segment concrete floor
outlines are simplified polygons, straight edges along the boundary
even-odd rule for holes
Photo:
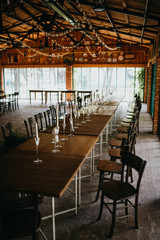
[[[139,230],[134,229],[134,218],[132,217],[118,221],[116,225],[114,234],[112,238],[114,240],[160,240],[160,191],[159,186],[160,178],[160,142],[158,136],[152,134],[152,121],[150,115],[146,113],[146,106],[144,103],[143,105],[140,117],[140,133],[138,133],[136,144],[136,154],[145,160],[147,160],[147,165],[143,177],[140,191],[139,204]],[[96,202],[94,202],[97,188],[99,172],[96,169],[94,176],[92,176],[91,180],[87,179],[82,180],[82,203],[80,207],[78,207],[78,214],[76,215],[72,212],[56,217],[56,240],[102,240],[107,239],[107,234],[108,236],[111,220],[111,214],[104,208],[101,220],[100,221],[96,221],[98,215],[100,203],[100,199]],[[31,104],[33,105],[24,104],[20,105],[20,109],[10,113],[0,116],[0,125],[1,125],[8,121],[12,121],[15,130],[19,126],[18,131],[24,132],[23,120],[34,115],[34,113],[45,111],[48,107],[48,106],[36,104]],[[73,204],[74,202],[70,193],[67,190],[61,199],[56,199],[56,210],[61,209]],[[52,240],[52,223],[51,218],[42,222],[41,228],[46,235],[48,240]],[[51,213],[51,198],[45,197],[43,203],[40,207],[41,212],[43,217],[44,216]],[[103,155],[104,159],[108,159],[107,152],[108,147],[103,147]],[[43,239],[41,235],[39,235],[39,240]],[[21,238],[25,240],[29,240],[31,238]],[[95,161],[95,169],[98,160]],[[126,107],[123,113],[125,114]]]

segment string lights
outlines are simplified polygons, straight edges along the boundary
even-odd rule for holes
[[[39,30],[45,34],[45,37],[60,37],[65,36],[65,35],[70,33],[75,30],[80,29],[81,25],[82,24],[86,23],[89,27],[90,31],[92,31],[94,34],[99,43],[109,50],[113,51],[118,49],[119,47],[117,46],[113,48],[109,47],[104,41],[99,34],[94,28],[91,22],[89,21],[87,16],[80,4],[79,0],[76,0],[76,5],[81,13],[82,13],[82,19],[81,23],[79,22],[75,23],[73,27],[62,32],[58,33],[52,33],[44,31],[38,24],[34,19],[33,22]],[[17,49],[18,52],[22,55],[26,57],[33,57],[37,55],[37,54],[52,58],[54,58],[66,55],[68,54],[68,52],[64,53],[57,53],[59,54],[51,53],[52,52],[48,53],[43,52],[44,47],[45,49],[45,45],[42,49],[38,50],[36,49],[23,42],[20,42],[23,46],[35,52],[36,53],[31,56],[32,55],[27,55],[19,50]],[[53,43],[53,49],[55,49],[55,45],[57,45],[57,49],[58,48],[62,50],[66,50],[71,51],[68,49],[75,49],[79,46],[82,41],[80,41],[76,44],[71,46],[65,46],[58,43],[55,44],[54,40]],[[95,58],[95,54],[92,54],[87,45],[86,48],[86,49],[91,56]],[[42,47],[42,42],[41,41],[41,45]],[[83,40],[84,42],[85,44],[85,40]]]

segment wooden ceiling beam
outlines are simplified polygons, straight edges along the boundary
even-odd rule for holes
[[[25,0],[21,0],[21,2],[25,3],[27,5],[41,14],[46,14],[46,13],[33,4],[30,4],[32,3]]]
[[[144,33],[146,22],[146,18],[148,10],[148,0],[146,0],[145,10],[144,17],[143,25],[142,29],[141,38],[141,44],[142,42]]]

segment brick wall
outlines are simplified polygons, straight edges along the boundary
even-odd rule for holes
[[[151,90],[152,76],[152,65],[150,65],[148,71],[148,82],[147,97],[147,111],[149,114],[150,110],[151,96]]]
[[[148,67],[145,68],[145,73],[144,86],[144,100],[143,98],[144,103],[147,103],[147,88],[148,74]]]
[[[72,90],[72,66],[67,66],[66,69],[66,89],[71,90]],[[66,98],[68,102],[71,98],[71,94],[66,94]]]
[[[158,130],[159,113],[160,95],[160,56],[157,57],[156,68],[156,75],[155,90],[155,95],[154,110],[153,126],[153,134],[157,134]]]
[[[0,90],[4,90],[3,79],[3,69],[0,64]]]

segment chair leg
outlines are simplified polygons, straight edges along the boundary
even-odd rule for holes
[[[112,220],[110,231],[109,236],[109,238],[111,238],[113,234],[115,225],[116,211],[116,201],[113,202],[113,207]]]
[[[99,179],[99,183],[96,197],[95,201],[97,201],[99,197],[100,189],[100,183],[103,182],[104,174],[104,172],[100,171]]]
[[[135,228],[138,229],[138,200],[136,197],[135,202]]]
[[[97,220],[100,220],[102,215],[103,206],[104,200],[104,195],[102,191],[101,200],[101,201],[99,213]]]
[[[128,208],[127,205],[128,207],[128,202],[129,201],[125,200],[125,214],[128,215]]]

